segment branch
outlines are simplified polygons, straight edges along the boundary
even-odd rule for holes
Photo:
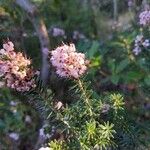
[[[113,0],[113,13],[114,21],[117,21],[118,19],[118,1],[117,0]]]
[[[18,5],[26,12],[29,19],[33,25],[35,29],[35,31],[36,31],[40,42],[41,48],[42,58],[41,75],[42,81],[43,81],[45,85],[46,83],[48,78],[49,72],[48,54],[48,51],[50,47],[50,45],[47,29],[43,20],[40,16],[37,9],[35,5],[34,5],[28,0],[16,0],[16,4]]]

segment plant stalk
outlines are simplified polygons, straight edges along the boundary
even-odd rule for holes
[[[79,78],[77,81],[77,82],[80,89],[82,93],[83,97],[84,100],[86,105],[87,105],[90,115],[91,117],[93,115],[92,110],[90,103],[90,99],[88,97],[85,89],[84,88],[83,84]]]

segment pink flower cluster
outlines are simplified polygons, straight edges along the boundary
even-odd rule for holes
[[[3,49],[0,49],[0,74],[1,78],[5,81],[7,87],[14,89],[17,91],[22,91],[20,92],[28,91],[32,88],[35,87],[35,82],[33,78],[33,77],[35,74],[35,72],[29,67],[31,63],[30,60],[23,56],[23,54],[19,52],[17,54],[14,50],[14,44],[10,41],[9,41],[4,44],[3,45]]]
[[[137,35],[135,40],[134,43],[134,47],[133,52],[136,56],[137,55],[142,52],[142,48],[148,48],[150,45],[150,40],[149,39],[145,39],[143,35]]]
[[[51,58],[50,60],[52,64],[56,69],[56,73],[60,76],[62,77],[73,78],[78,78],[85,73],[85,72],[87,68],[88,61],[86,60],[85,59],[85,55],[81,53],[77,53],[76,50],[75,45],[73,44],[68,45],[64,44],[63,45],[58,47],[54,50],[51,53]]]
[[[146,11],[141,12],[139,16],[140,22],[141,25],[146,26],[150,25],[150,11],[146,10]]]

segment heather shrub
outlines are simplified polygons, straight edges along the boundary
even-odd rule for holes
[[[70,0],[65,1],[57,0],[33,1],[29,11],[22,10],[22,6],[15,3],[21,0],[4,2],[4,0],[0,1],[0,18],[3,22],[0,26],[0,38],[1,42],[0,51],[0,133],[0,149],[30,150],[108,150],[127,150],[148,150],[150,145],[150,127],[149,123],[150,113],[149,109],[150,75],[150,16],[149,5],[144,1],[124,1],[120,2],[107,0],[83,1],[75,0],[74,2]],[[46,73],[47,81],[42,77]],[[47,69],[43,68],[45,62]],[[41,50],[41,56],[38,51]]]

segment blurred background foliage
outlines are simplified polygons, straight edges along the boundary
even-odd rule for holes
[[[138,15],[140,11],[144,9],[145,2],[149,3],[149,0],[121,0],[123,1],[115,0],[75,0],[32,0],[45,24],[49,35],[51,49],[55,48],[57,45],[61,45],[62,42],[67,43],[74,42],[76,45],[78,50],[84,52],[90,61],[90,65],[88,77],[92,82],[93,88],[99,93],[106,93],[109,91],[119,91],[125,94],[125,102],[128,110],[136,121],[141,123],[143,127],[147,127],[150,119],[150,50],[142,52],[140,55],[136,56],[132,53],[133,45],[136,36],[142,33],[146,36],[150,38],[150,30],[145,31],[138,26]],[[33,65],[37,68],[39,68],[41,61],[40,45],[36,32],[25,11],[22,10],[15,2],[15,0],[0,0],[0,42],[2,47],[3,39],[10,38],[20,50],[27,54],[28,57],[32,59]],[[9,90],[1,88],[0,91],[0,146],[2,145],[8,146],[12,145],[8,137],[8,133],[15,132],[20,133],[21,138],[20,142],[28,138],[25,145],[31,146],[35,142],[31,139],[36,139],[36,136],[39,126],[37,122],[39,118],[34,110],[19,101],[20,96],[12,97]],[[24,119],[27,114],[33,119],[31,124],[25,122]],[[148,129],[145,135],[145,139],[149,140],[150,131]],[[56,36],[55,29],[61,29],[61,33]],[[11,106],[10,104],[12,100],[18,103],[16,106]],[[14,113],[14,109],[17,111]],[[16,144],[20,145],[22,144],[18,143]]]

